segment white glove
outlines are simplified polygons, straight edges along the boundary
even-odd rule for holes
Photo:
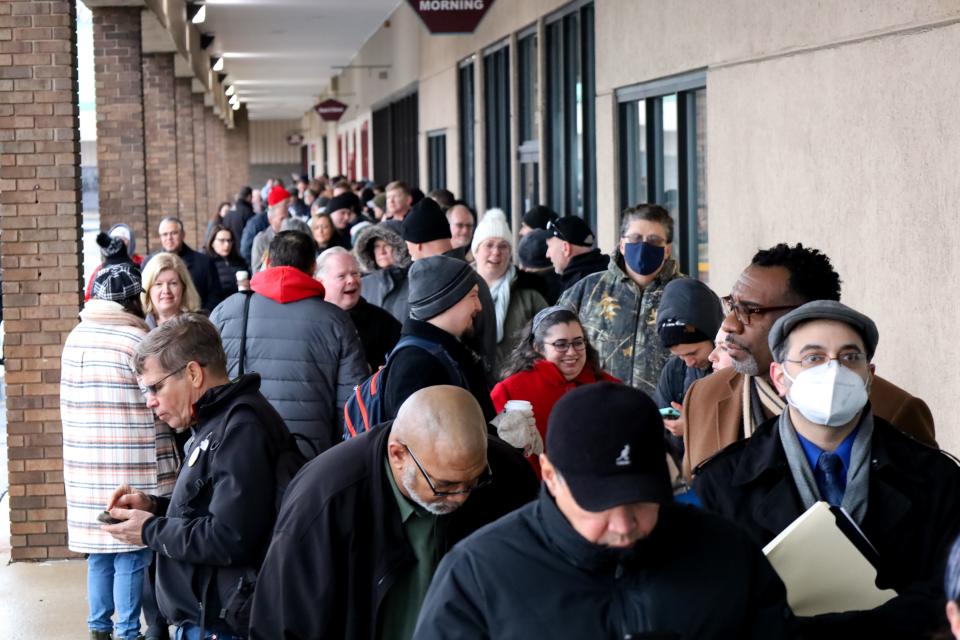
[[[539,432],[532,412],[514,411],[505,411],[495,417],[491,422],[496,428],[500,438],[515,448],[523,450],[525,456],[538,455],[543,452],[543,442]]]

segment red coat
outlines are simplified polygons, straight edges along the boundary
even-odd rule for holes
[[[588,363],[575,379],[568,381],[554,364],[544,359],[535,362],[533,369],[519,372],[498,383],[491,392],[491,397],[497,413],[502,412],[506,403],[511,400],[526,400],[532,404],[537,427],[542,437],[546,442],[548,419],[551,411],[555,403],[565,394],[576,387],[600,381],[622,382],[601,370],[598,375]],[[539,462],[534,456],[529,459],[536,472],[540,476]]]

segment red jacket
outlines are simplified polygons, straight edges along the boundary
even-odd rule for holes
[[[546,442],[548,419],[551,411],[555,403],[565,394],[576,387],[600,381],[621,382],[620,380],[602,371],[596,374],[590,365],[586,364],[578,376],[569,382],[554,364],[544,359],[535,362],[533,369],[519,372],[498,383],[491,392],[491,397],[498,414],[509,400],[525,400],[531,402],[537,427],[542,437]],[[528,459],[539,477],[540,473],[538,460],[533,456]]]

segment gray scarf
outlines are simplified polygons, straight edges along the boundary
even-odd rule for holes
[[[861,525],[866,514],[869,483],[871,444],[874,425],[872,412],[868,410],[862,414],[858,431],[853,444],[847,476],[847,482],[841,506],[857,523]],[[791,420],[789,410],[784,410],[778,421],[779,434],[787,459],[789,467],[805,509],[809,508],[822,499],[813,473]]]

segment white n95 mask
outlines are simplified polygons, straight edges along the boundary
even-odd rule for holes
[[[868,394],[863,379],[856,373],[845,366],[841,366],[837,360],[832,360],[826,363],[803,371],[793,379],[784,368],[784,375],[793,383],[786,397],[789,404],[797,409],[806,419],[815,424],[836,427],[849,423],[866,404],[868,400]]]

